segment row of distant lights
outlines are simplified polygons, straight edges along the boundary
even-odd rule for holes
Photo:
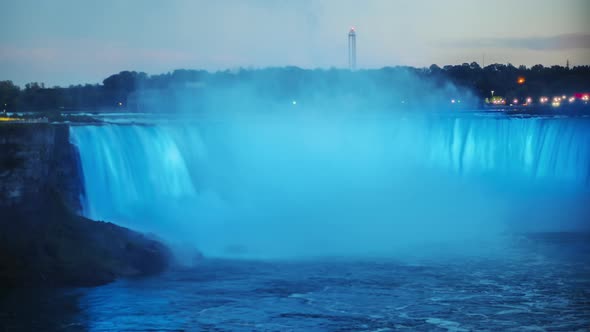
[[[556,107],[560,106],[562,102],[568,101],[569,103],[573,103],[577,100],[573,96],[568,98],[566,95],[559,97],[554,97],[551,102],[552,106]],[[507,100],[501,99],[497,99],[492,101],[492,104],[499,105],[505,105]],[[542,104],[547,104],[551,100],[547,97],[540,97],[538,101]],[[585,95],[580,99],[586,103],[590,100],[590,95]],[[530,96],[525,101],[524,106],[531,104],[533,100]],[[519,105],[519,100],[514,98],[511,105]],[[456,99],[452,99],[450,103],[456,103]]]
[[[493,101],[492,99],[492,104],[498,105],[502,105],[506,104],[506,101],[503,99],[494,99]]]
[[[577,100],[573,96],[568,98],[566,95],[564,95],[560,97],[559,96],[555,97],[551,100],[551,105],[554,107],[559,107],[561,104],[566,102],[566,99],[569,103],[573,103]],[[541,97],[539,100],[541,104],[546,104],[550,101],[548,97]],[[583,95],[581,99],[583,102],[587,103],[590,99],[589,95]]]

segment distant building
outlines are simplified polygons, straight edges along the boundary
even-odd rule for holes
[[[348,35],[348,55],[349,69],[352,70],[356,70],[356,34],[355,29],[356,28],[352,27],[349,32]]]

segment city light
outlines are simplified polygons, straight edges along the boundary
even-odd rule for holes
[[[526,81],[525,77],[518,77],[517,82],[517,83],[521,85],[525,83]]]
[[[491,101],[492,104],[497,105],[504,105],[506,104],[506,100],[500,97],[495,96]]]
[[[453,99],[452,98],[451,103],[455,104],[453,103],[456,103],[456,101],[457,100]]]
[[[566,105],[573,106],[579,99],[582,104],[588,105],[590,101],[590,93],[576,93],[572,95],[564,95],[542,96],[537,97],[531,96],[519,98],[517,97],[504,98],[496,95],[496,91],[490,89],[490,93],[494,93],[494,96],[490,98],[485,98],[485,102],[487,105],[500,106],[506,105],[516,107],[522,107],[538,105],[550,105],[554,107],[558,107]],[[462,100],[454,98],[450,100],[452,104],[460,104]]]

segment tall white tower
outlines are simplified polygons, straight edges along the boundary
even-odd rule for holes
[[[355,29],[356,28],[352,27],[349,32],[348,35],[348,55],[349,69],[352,70],[356,70],[356,34]]]

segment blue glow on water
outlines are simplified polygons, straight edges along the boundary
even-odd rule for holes
[[[171,241],[195,246],[209,256],[272,258],[344,255],[355,256],[389,255],[431,249],[437,252],[459,246],[463,252],[481,248],[483,243],[494,242],[497,235],[512,231],[570,230],[588,226],[588,195],[590,184],[590,119],[556,118],[518,118],[479,116],[417,115],[399,114],[386,116],[373,114],[360,116],[300,113],[241,117],[217,121],[207,120],[139,125],[72,126],[71,137],[80,150],[86,193],[85,214],[94,219],[111,221],[146,232],[153,232]]]

